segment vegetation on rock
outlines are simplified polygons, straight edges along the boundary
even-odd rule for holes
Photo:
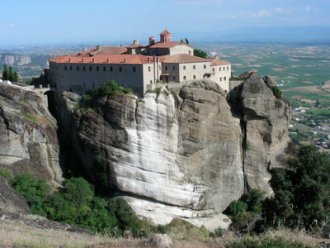
[[[208,56],[207,52],[204,51],[200,49],[196,48],[194,50],[194,56],[200,57],[203,58],[208,58]]]
[[[90,108],[95,100],[96,99],[100,97],[111,96],[122,93],[123,94],[128,94],[132,93],[132,90],[119,85],[118,83],[113,80],[107,82],[103,85],[95,88],[91,90],[86,91],[86,94],[82,96],[79,102],[79,108]]]

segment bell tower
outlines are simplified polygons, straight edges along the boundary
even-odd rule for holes
[[[170,33],[166,28],[164,31],[160,33],[160,42],[164,43],[169,42],[173,41],[172,40],[172,33]]]

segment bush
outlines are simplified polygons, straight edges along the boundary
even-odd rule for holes
[[[276,86],[275,85],[272,89],[274,96],[280,99],[282,98],[282,93],[280,89]]]
[[[113,80],[106,82],[104,85],[97,87],[94,89],[86,91],[86,94],[82,96],[79,102],[78,107],[81,108],[90,108],[95,100],[96,98],[101,97],[108,96],[112,96],[116,94],[129,94],[133,91],[129,88],[125,88],[121,86],[116,82]]]
[[[329,219],[330,215],[330,159],[328,154],[318,152],[314,146],[304,146],[299,149],[298,156],[288,161],[288,169],[281,169],[279,168],[271,170],[272,178],[270,182],[275,194],[274,198],[265,201],[263,213],[266,222],[268,226],[278,226],[283,225],[292,228],[304,228],[308,230],[315,228],[321,227],[324,222]]]
[[[107,162],[105,158],[99,155],[95,157],[92,169],[92,173],[94,178],[94,183],[97,189],[103,190],[103,189],[107,188],[108,182],[108,175]]]
[[[231,216],[234,216],[244,212],[246,212],[248,206],[247,205],[245,202],[238,200],[239,201],[235,201],[231,202],[227,209],[225,210],[225,214],[227,214]]]
[[[0,176],[2,176],[8,179],[12,178],[12,173],[6,169],[2,168],[0,168]]]
[[[50,187],[46,182],[45,180],[37,179],[29,175],[25,174],[20,174],[15,176],[15,177],[11,182],[12,187],[24,197],[30,207],[32,213],[44,216],[46,216],[46,213],[44,205],[46,198],[50,192],[51,188]]]

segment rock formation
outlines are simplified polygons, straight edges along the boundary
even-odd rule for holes
[[[28,56],[13,55],[9,55],[3,54],[5,55],[0,55],[0,64],[4,64],[12,66],[22,66],[27,65],[31,63],[31,58]]]
[[[128,201],[137,213],[151,219],[154,223],[165,224],[175,217],[188,218],[193,224],[208,225],[210,229],[230,224],[219,220],[225,218],[220,214],[232,201],[237,199],[249,188],[258,188],[268,193],[272,193],[268,183],[269,178],[268,167],[280,165],[279,155],[283,154],[288,142],[287,129],[291,111],[288,104],[274,96],[271,89],[257,75],[253,75],[230,94],[231,107],[227,102],[226,94],[218,85],[210,81],[197,81],[185,84],[169,84],[153,93],[148,93],[141,100],[135,96],[119,94],[111,97],[98,99],[93,106],[94,110],[88,109],[77,109],[79,97],[71,93],[63,93],[63,97],[58,104],[58,118],[67,149],[71,148],[87,170],[91,172],[95,156],[102,156],[107,160],[109,185],[127,196]]]
[[[59,146],[57,138],[57,129],[56,120],[50,114],[44,104],[42,96],[30,90],[17,86],[4,84],[0,84],[0,168],[4,167],[15,172],[25,172],[48,180],[55,185],[59,185],[62,180],[62,174],[59,162]]]

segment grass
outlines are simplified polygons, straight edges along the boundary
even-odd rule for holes
[[[37,117],[31,113],[27,112],[25,112],[24,114],[23,112],[23,117],[28,120],[34,123],[37,123]]]
[[[63,230],[43,229],[34,228],[26,225],[22,223],[15,223],[11,221],[7,220],[2,220],[0,227],[0,247],[12,246],[19,248],[50,248],[61,247],[70,248],[87,247],[92,245],[101,243],[110,239],[98,236],[93,236],[85,234],[69,232]]]

